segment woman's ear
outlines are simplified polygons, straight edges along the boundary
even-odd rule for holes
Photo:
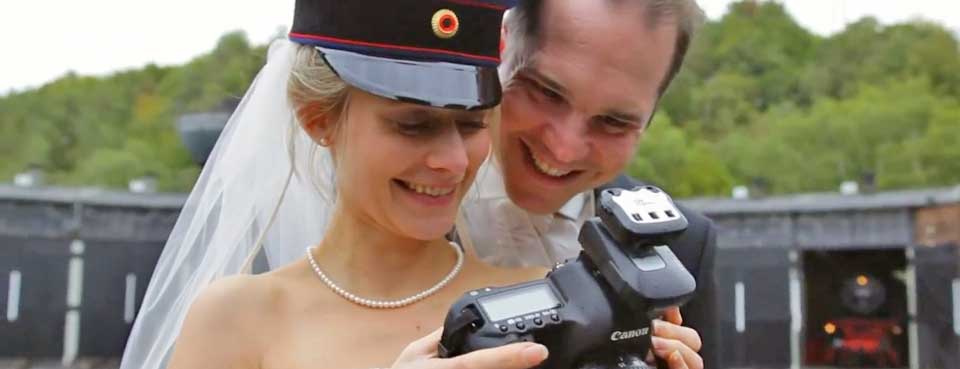
[[[312,139],[316,143],[322,146],[328,146],[332,143],[336,126],[337,118],[331,109],[326,109],[320,104],[306,104],[305,106],[297,110],[298,121],[302,128]]]

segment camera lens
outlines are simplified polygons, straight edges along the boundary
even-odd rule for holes
[[[622,354],[618,355],[610,355],[613,357],[599,358],[592,358],[591,360],[587,360],[575,367],[578,369],[656,369],[656,367],[645,363],[640,355],[630,354]]]

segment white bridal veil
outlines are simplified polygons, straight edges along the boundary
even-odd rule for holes
[[[288,78],[298,45],[284,39],[274,41],[269,49],[267,61],[225,127],[178,219],[159,260],[129,339],[121,365],[121,369],[157,369],[165,366],[190,304],[203,288],[216,278],[228,275],[251,272],[253,260],[262,248],[271,267],[283,265],[302,256],[305,247],[319,242],[333,210],[333,168],[329,151],[314,143],[298,126],[286,95]]]

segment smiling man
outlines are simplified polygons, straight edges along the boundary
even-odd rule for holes
[[[651,120],[659,100],[680,67],[695,28],[704,16],[694,0],[525,0],[509,14],[505,22],[506,43],[500,72],[504,85],[501,122],[493,128],[494,154],[479,171],[472,198],[463,206],[463,216],[458,225],[463,240],[488,262],[503,266],[551,265],[577,255],[581,248],[577,240],[579,228],[595,213],[595,191],[607,187],[630,187],[640,183],[622,174]],[[712,223],[702,215],[680,206],[691,226],[671,248],[698,282],[697,296],[682,309],[685,322],[707,339],[717,333],[712,311],[714,246]],[[667,323],[656,325],[654,346],[667,355],[678,350],[689,368],[702,368],[699,337],[690,329]],[[713,366],[712,350],[706,346],[703,353],[708,368]]]

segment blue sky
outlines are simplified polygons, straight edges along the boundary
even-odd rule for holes
[[[4,51],[0,63],[0,96],[13,89],[19,90],[38,86],[55,79],[71,70],[84,75],[101,75],[122,69],[137,68],[151,62],[162,65],[180,64],[211,49],[222,34],[232,30],[244,29],[252,42],[265,43],[271,36],[284,31],[292,18],[294,0],[249,1],[243,0],[167,0],[163,1],[131,0],[39,1],[9,0],[0,2],[0,44]],[[888,24],[918,18],[936,21],[960,33],[960,3],[956,0],[777,0],[786,5],[788,10],[801,24],[819,34],[826,35],[842,29],[845,24],[870,14]],[[731,0],[699,0],[700,4],[711,18],[721,17]]]

